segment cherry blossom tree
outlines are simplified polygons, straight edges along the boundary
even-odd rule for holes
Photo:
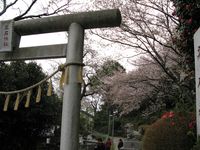
[[[161,78],[162,73],[159,68],[154,65],[150,64],[148,64],[128,73],[117,73],[113,76],[105,78],[104,77],[105,88],[104,86],[106,92],[105,95],[106,99],[111,101],[110,103],[119,107],[121,111],[121,114],[127,114],[133,111],[137,111],[143,109],[144,105],[148,105],[155,102],[155,95],[158,95],[159,89],[159,85]]]
[[[192,49],[191,41],[189,45],[183,41],[183,34],[181,33],[190,27],[185,28],[185,24],[188,24],[189,18],[182,16],[187,12],[189,14],[197,12],[198,5],[193,2],[190,3],[174,1],[174,3],[170,0],[163,1],[161,0],[132,0],[124,1],[122,0],[118,1],[112,0],[106,1],[98,0],[94,2],[97,8],[120,8],[122,15],[122,22],[121,27],[112,32],[107,30],[97,30],[92,32],[103,39],[111,42],[120,44],[124,46],[124,54],[127,49],[134,51],[137,58],[131,63],[135,66],[141,68],[150,63],[160,71],[158,85],[153,84],[155,89],[163,89],[164,93],[161,93],[161,95],[168,94],[164,97],[172,104],[171,101],[176,101],[175,104],[181,103],[188,106],[184,107],[190,108],[194,103],[195,98],[194,85],[194,70],[192,66],[193,62],[190,58],[194,55],[188,55],[192,52],[186,49],[188,48]],[[194,5],[195,12],[189,13],[188,8]],[[135,92],[131,97],[140,96],[139,92]],[[173,14],[176,7],[177,9],[178,15]],[[142,78],[146,81],[147,79],[151,84],[152,80],[147,78]],[[185,41],[193,39],[191,37],[184,40]],[[140,91],[145,92],[149,90],[144,89]],[[192,25],[191,29],[195,29]],[[134,70],[131,74],[135,74]],[[145,88],[149,87],[145,84]],[[181,8],[187,9],[186,11]],[[194,20],[189,23],[195,22]],[[184,28],[183,30],[179,30]]]
[[[177,80],[178,77],[174,75],[172,70],[167,66],[167,60],[165,59],[170,59],[167,54],[171,53],[177,56],[176,59],[181,55],[179,51],[177,51],[173,44],[173,38],[177,35],[174,31],[176,26],[178,23],[178,19],[171,15],[173,8],[172,4],[170,0],[163,1],[157,0],[143,0],[115,1],[111,0],[106,2],[102,1],[94,1],[100,8],[105,7],[109,8],[114,7],[120,7],[122,14],[122,23],[121,27],[112,32],[105,30],[104,34],[101,34],[102,30],[95,32],[96,34],[104,39],[124,45],[133,50],[139,55],[148,55],[154,62],[158,64],[167,75],[174,80]]]

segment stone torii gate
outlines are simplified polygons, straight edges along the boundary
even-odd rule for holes
[[[14,30],[19,36],[37,34],[56,32],[65,31],[69,31],[68,42],[67,47],[65,44],[59,45],[22,48],[15,47],[11,52],[6,52],[0,53],[0,60],[7,61],[18,60],[23,59],[23,60],[51,58],[56,58],[67,57],[66,62],[68,65],[69,73],[68,80],[68,84],[64,85],[64,90],[63,107],[62,114],[61,137],[61,141],[60,150],[78,150],[79,144],[79,138],[78,134],[79,132],[80,104],[81,88],[81,84],[77,78],[80,72],[79,70],[82,65],[83,61],[84,30],[87,29],[97,28],[114,27],[121,25],[121,15],[119,9],[112,9],[110,10],[96,11],[65,15],[49,17],[38,19],[25,20],[21,21],[14,22]]]

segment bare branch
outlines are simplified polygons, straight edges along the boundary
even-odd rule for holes
[[[13,2],[7,5],[7,1],[5,0],[3,0],[3,9],[0,13],[0,16],[4,14],[7,10],[9,8],[15,4],[17,4],[15,3],[19,0],[16,0]]]
[[[135,1],[135,3],[140,5],[143,6],[156,10],[159,12],[160,12],[169,17],[170,17],[173,22],[177,25],[179,24],[179,20],[173,16],[166,12],[162,9],[160,9],[160,5],[156,4],[156,2],[153,3],[153,2],[150,3],[156,6],[156,7],[149,5],[146,3],[140,3],[140,2],[136,0],[137,1],[133,0],[134,3]]]
[[[25,12],[21,15],[13,19],[15,20],[15,21],[24,19],[33,18],[39,18],[47,16],[49,16],[60,13],[61,12],[66,11],[67,6],[68,6],[71,1],[71,0],[68,1],[68,2],[60,6],[59,6],[54,2],[57,7],[54,11],[50,12],[47,12],[35,15],[27,15],[27,14],[30,10],[34,3],[32,1],[32,3],[26,11],[27,12]],[[34,0],[35,2],[38,0]]]
[[[37,1],[38,0],[33,0],[32,2],[26,10],[25,12],[18,16],[14,18],[15,21],[19,20],[28,13]]]

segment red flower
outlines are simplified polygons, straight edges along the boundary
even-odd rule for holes
[[[169,112],[168,116],[169,118],[173,118],[175,114],[173,113],[175,112]]]
[[[172,112],[167,112],[162,115],[161,118],[164,119],[169,118],[173,118],[175,114],[173,113],[175,112],[170,111]]]
[[[164,114],[160,117],[163,119],[169,118],[168,117],[167,113]]]

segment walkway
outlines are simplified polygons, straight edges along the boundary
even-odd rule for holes
[[[136,139],[127,139],[121,138],[123,140],[124,144],[124,146],[122,150],[140,150],[140,141],[139,141]],[[117,147],[118,142],[120,138],[118,137],[115,137],[113,141],[115,146],[115,149],[113,150],[118,150]]]

